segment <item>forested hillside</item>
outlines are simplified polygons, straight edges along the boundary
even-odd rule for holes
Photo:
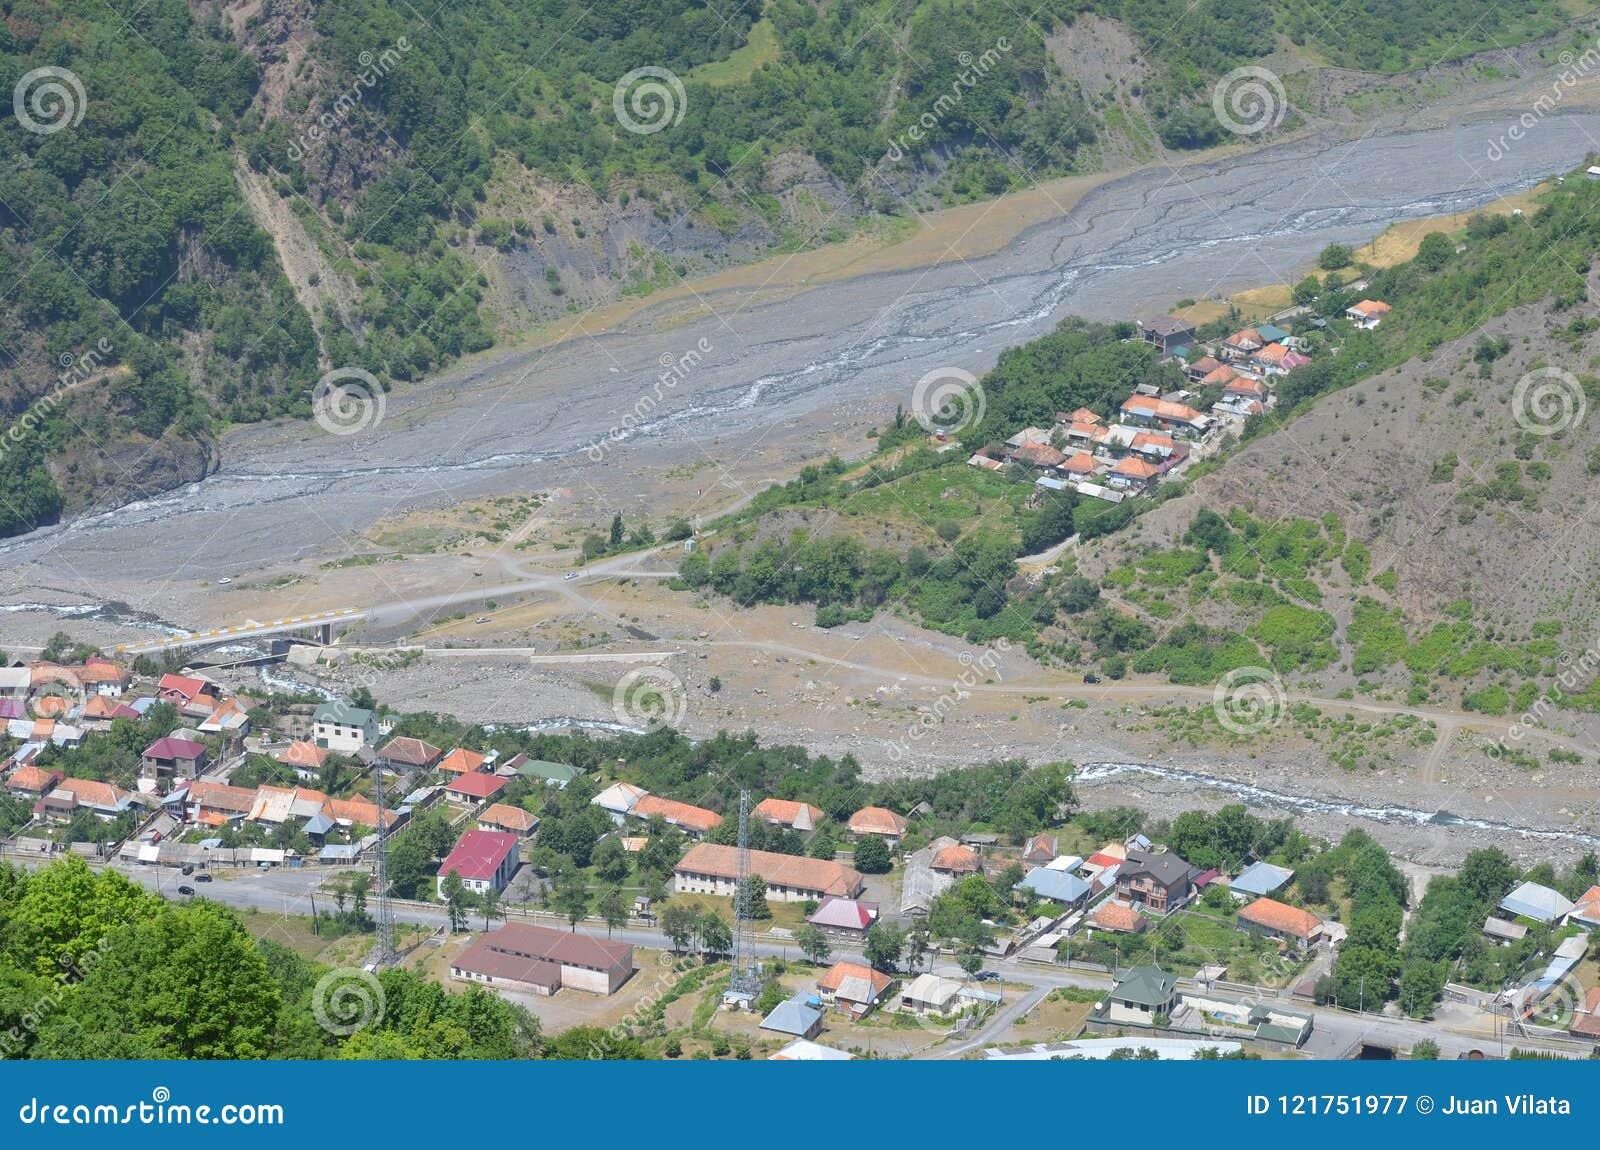
[[[384,382],[411,380],[571,309],[623,295],[643,295],[723,264],[837,238],[885,214],[998,194],[1044,176],[1092,169],[1223,139],[1210,89],[1229,68],[1271,57],[1276,68],[1408,68],[1562,29],[1559,0],[1387,4],[1343,11],[1333,23],[1288,0],[1047,0],[1024,21],[1006,0],[862,0],[824,5],[788,0],[730,8],[700,0],[504,0],[423,11],[394,0],[273,0],[239,5],[179,0],[6,0],[0,7],[0,75],[26,113],[0,119],[0,404],[8,428],[0,466],[0,535],[13,534],[93,502],[127,500],[200,476],[215,464],[215,436],[226,424],[308,412],[312,384],[329,367],[362,367]],[[1085,83],[1078,48],[1111,34],[1119,54],[1102,61],[1111,81]]]

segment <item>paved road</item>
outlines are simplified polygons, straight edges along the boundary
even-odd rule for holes
[[[994,256],[815,283],[791,298],[761,300],[727,293],[705,297],[705,313],[688,315],[672,300],[646,309],[613,333],[491,358],[389,396],[385,418],[360,435],[331,436],[309,423],[246,429],[228,438],[220,472],[198,484],[0,546],[6,567],[49,586],[138,590],[143,582],[241,575],[269,562],[311,554],[395,511],[508,491],[584,485],[594,476],[700,458],[703,448],[736,455],[777,425],[843,409],[875,419],[908,400],[915,381],[936,368],[985,371],[1005,348],[1040,335],[1067,313],[1105,319],[1151,314],[1181,297],[1290,277],[1328,242],[1362,242],[1391,222],[1471,208],[1577,164],[1600,133],[1600,114],[1548,116],[1497,164],[1484,161],[1486,147],[1524,107],[1508,98],[1505,119],[1360,138],[1312,138],[1221,161],[1146,170],[1106,184]],[[626,439],[592,450],[659,386],[662,365],[697,347],[708,348]]]

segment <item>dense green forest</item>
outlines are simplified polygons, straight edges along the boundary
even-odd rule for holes
[[[0,537],[53,521],[109,490],[126,498],[199,476],[214,464],[214,433],[227,423],[306,413],[319,363],[366,368],[384,382],[414,379],[494,341],[498,326],[481,251],[512,252],[558,224],[528,198],[487,210],[489,195],[527,171],[550,188],[586,187],[609,212],[648,202],[659,220],[733,233],[751,223],[768,244],[801,245],[834,235],[795,228],[766,182],[778,157],[809,155],[855,205],[857,218],[898,210],[908,192],[947,202],[994,195],[1047,175],[1093,168],[1110,123],[1147,118],[1168,147],[1199,147],[1222,138],[1209,104],[1212,82],[1288,41],[1303,47],[1306,63],[1397,70],[1560,29],[1558,0],[1365,6],[1328,21],[1283,0],[1047,0],[1024,20],[1003,0],[855,0],[822,6],[789,0],[725,10],[702,0],[508,0],[422,13],[392,0],[357,0],[298,9],[271,0],[238,21],[173,0],[10,0],[0,25],[0,79],[13,88],[44,67],[73,77],[33,110],[50,131],[7,116],[0,126],[0,385],[8,448],[0,456]],[[295,214],[348,297],[334,315],[294,291],[235,176],[243,163]],[[1117,92],[1089,99],[1062,66],[1052,39],[1087,13],[1121,21],[1142,54]],[[669,70],[683,87],[671,130],[633,133],[620,127],[612,102],[618,78],[644,67]],[[693,274],[665,251],[651,277]],[[559,268],[544,268],[559,295]]]

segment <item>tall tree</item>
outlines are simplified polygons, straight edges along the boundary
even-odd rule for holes
[[[569,920],[569,927],[574,933],[577,924],[588,915],[591,899],[591,893],[586,880],[580,871],[572,870],[555,878],[551,905]]]
[[[446,901],[451,930],[458,931],[466,928],[468,904],[470,895],[459,873],[453,869],[445,876],[440,890]]]
[[[825,932],[813,924],[808,924],[797,932],[796,941],[802,952],[810,962],[820,965],[827,962],[831,954],[831,943]]]
[[[612,934],[615,928],[626,925],[629,915],[629,910],[625,894],[619,886],[611,886],[602,894],[597,909],[607,925],[609,938]]]
[[[691,949],[698,932],[699,916],[691,906],[672,901],[661,910],[658,924],[675,952],[683,953]]]

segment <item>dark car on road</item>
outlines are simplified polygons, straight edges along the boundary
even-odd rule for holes
[[[196,893],[193,887],[186,885],[180,885],[177,890],[180,895],[192,896]]]
[[[209,873],[203,872],[196,876],[196,881],[202,883],[208,883],[212,881],[212,877]]]

